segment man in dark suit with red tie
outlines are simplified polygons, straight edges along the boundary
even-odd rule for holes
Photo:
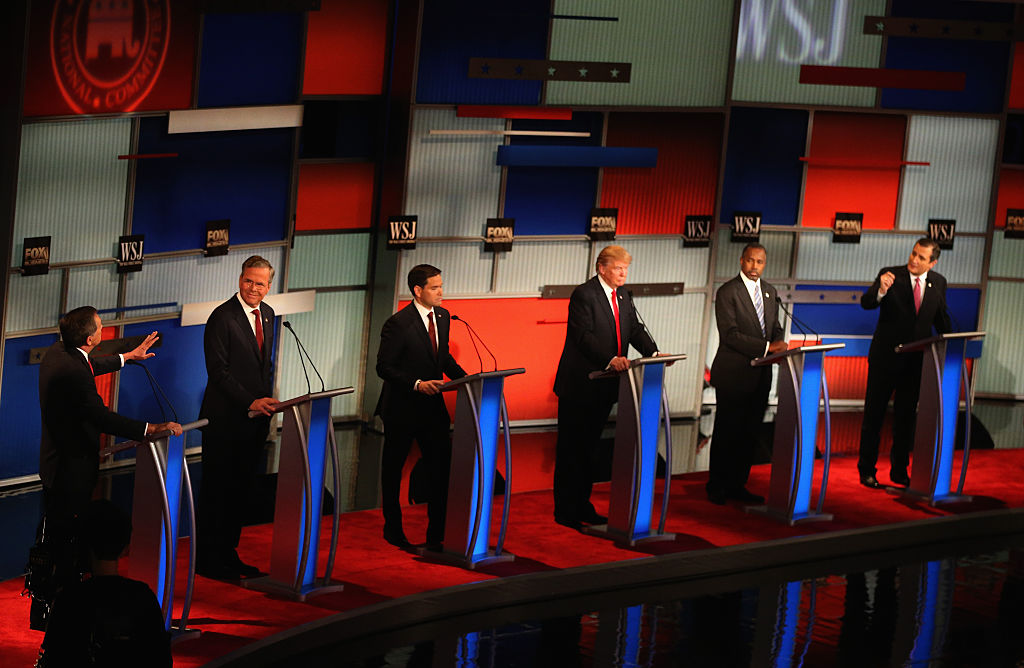
[[[860,301],[864,309],[880,309],[879,317],[869,350],[869,365],[859,452],[858,468],[862,485],[872,488],[882,487],[875,476],[881,429],[889,399],[895,394],[890,457],[890,480],[899,485],[908,486],[910,481],[907,470],[914,435],[923,353],[896,353],[895,348],[899,345],[931,336],[933,328],[940,333],[952,331],[945,299],[946,281],[942,275],[932,270],[939,257],[939,245],[933,239],[921,238],[915,244],[906,265],[883,268]]]
[[[390,317],[383,325],[376,366],[377,373],[384,383],[375,413],[381,416],[385,433],[381,470],[382,511],[384,518],[384,537],[387,542],[402,548],[412,547],[404,533],[399,495],[402,472],[412,441],[416,439],[428,476],[428,525],[426,533],[426,548],[432,551],[441,551],[445,528],[447,493],[451,456],[450,417],[439,389],[444,382],[443,375],[455,380],[466,375],[449,351],[450,315],[441,305],[443,298],[443,283],[440,269],[421,263],[410,270],[407,281],[414,298],[411,303]]]
[[[657,345],[638,318],[631,295],[622,288],[626,281],[632,257],[623,247],[612,245],[601,250],[596,261],[596,275],[574,289],[569,301],[566,336],[555,379],[554,390],[558,398],[558,431],[553,485],[555,522],[578,530],[585,524],[607,524],[607,517],[600,515],[590,501],[593,480],[592,457],[612,408],[617,401],[619,382],[617,378],[589,380],[590,372],[612,369],[620,372],[630,367],[626,355],[630,344],[645,356],[657,355]]]
[[[197,521],[197,571],[203,575],[220,579],[235,579],[260,575],[259,569],[240,560],[237,550],[243,519],[265,447],[272,414],[277,403],[273,396],[274,309],[263,302],[275,274],[270,262],[259,256],[251,256],[243,262],[237,293],[213,311],[207,322],[204,334],[204,351],[208,380],[198,417],[209,419],[209,424],[203,428],[202,473]],[[255,412],[257,417],[249,418],[249,412]]]
[[[84,305],[71,311],[59,320],[60,339],[48,349],[40,365],[39,378],[39,396],[41,419],[40,464],[39,474],[42,481],[45,518],[45,542],[61,552],[60,571],[56,575],[59,587],[72,581],[77,573],[69,562],[74,556],[69,550],[74,534],[74,520],[88,505],[98,478],[100,439],[101,433],[139,440],[150,434],[168,430],[179,436],[182,427],[176,422],[150,423],[125,417],[108,409],[96,390],[95,377],[120,370],[125,362],[146,360],[155,355],[147,351],[158,339],[158,332],[152,332],[138,347],[124,354],[90,357],[90,353],[102,340],[102,322],[95,308]]]
[[[785,350],[784,331],[778,320],[778,299],[776,289],[761,278],[767,260],[765,247],[757,243],[746,244],[741,256],[739,275],[722,285],[715,296],[715,310],[719,339],[719,347],[711,367],[711,384],[716,388],[716,409],[711,446],[709,474],[706,490],[709,501],[720,506],[730,498],[749,504],[763,503],[764,498],[745,489],[751,465],[753,448],[765,414],[772,381],[771,366],[752,367],[750,363],[753,359]]]

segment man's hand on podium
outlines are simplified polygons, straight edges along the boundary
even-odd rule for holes
[[[149,423],[147,426],[146,435],[152,435],[152,434],[169,430],[175,436],[180,436],[182,433],[182,426],[176,422],[167,422],[163,423]]]
[[[768,353],[777,353],[786,351],[788,348],[787,342],[783,341],[777,341],[769,343]]]
[[[248,410],[257,413],[268,416],[272,415],[276,406],[279,402],[274,397],[264,397],[255,400],[251,403]]]
[[[665,367],[670,367],[675,364],[675,361],[672,361],[665,363]],[[655,352],[653,356],[658,357],[663,355],[663,353],[659,352]]]
[[[436,395],[440,390],[439,388],[444,384],[444,380],[421,380],[416,387],[416,391],[429,395]]]
[[[149,348],[158,340],[159,336],[158,331],[152,331],[141,344],[134,349],[123,355],[125,362],[130,361],[140,361],[154,357],[155,353],[148,352]]]
[[[620,372],[629,369],[629,362],[628,358],[621,356],[616,356],[618,357],[613,357],[608,366],[615,371]]]

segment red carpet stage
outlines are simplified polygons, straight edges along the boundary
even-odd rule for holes
[[[517,556],[515,561],[472,571],[431,562],[388,545],[381,539],[382,519],[377,509],[342,515],[342,533],[333,576],[345,586],[344,591],[312,598],[306,604],[284,600],[230,584],[199,577],[196,581],[189,626],[202,630],[201,637],[174,645],[175,665],[180,667],[200,665],[283,630],[331,615],[408,595],[516,575],[644,558],[650,555],[708,549],[852,529],[866,529],[905,522],[923,523],[941,516],[1024,507],[1024,449],[972,451],[965,491],[974,501],[935,508],[883,492],[859,486],[854,457],[834,458],[825,509],[836,517],[833,521],[788,527],[769,518],[745,513],[739,505],[714,506],[705,500],[704,487],[706,472],[676,476],[666,530],[676,534],[676,541],[656,542],[637,549],[621,549],[608,540],[580,534],[553,522],[550,491],[532,491],[513,494],[506,549]],[[22,580],[0,582],[0,614],[5,622],[0,630],[0,649],[6,665],[28,666],[34,661],[43,634],[28,630],[29,600],[20,596]],[[244,560],[268,570],[272,527],[264,525],[245,529],[239,550]],[[406,532],[412,540],[422,540],[426,519],[424,506],[415,506],[406,512]],[[756,493],[767,493],[770,465],[760,465],[753,468],[749,488]],[[601,512],[607,507],[608,484],[595,486],[594,503]],[[184,571],[185,561],[178,561],[179,572]]]

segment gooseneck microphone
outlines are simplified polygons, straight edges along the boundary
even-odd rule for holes
[[[126,360],[124,364],[141,367],[147,376],[149,383],[159,410],[161,414],[161,422],[167,422],[165,413],[160,398],[162,396],[172,414],[174,422],[180,422],[172,403],[145,364],[135,360]],[[156,394],[158,390],[160,397]]]
[[[479,350],[472,332],[469,327],[468,323],[461,319],[456,315],[451,315],[451,319],[461,322],[467,329],[471,343],[477,356],[480,372],[483,372],[482,358],[479,352]]]
[[[466,326],[471,333],[471,339],[474,335],[476,338],[488,353],[492,360],[494,367],[493,371],[497,371],[498,367],[496,357],[483,340],[470,324],[462,318],[453,314],[450,318],[461,322],[466,325]],[[481,363],[481,371],[482,369],[482,361]]]
[[[291,333],[295,339],[299,353],[300,361],[302,361],[303,353],[316,374],[321,384],[321,391],[325,391],[325,384],[323,379],[301,341],[294,329],[289,321],[285,320],[283,324]],[[307,388],[308,392],[312,394],[310,386],[308,374],[303,363],[304,374],[306,374]]]
[[[778,302],[783,310],[800,331],[800,332],[805,338],[809,332],[815,339],[816,343],[820,344],[822,340],[821,335],[815,330],[805,323],[801,321],[788,309],[787,309],[783,300],[777,299]]]
[[[633,311],[636,315],[638,320],[651,341],[655,340],[636,306],[633,293],[631,289],[625,289],[628,295],[633,308]],[[627,350],[628,348],[628,341],[627,343]]]

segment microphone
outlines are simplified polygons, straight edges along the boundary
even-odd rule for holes
[[[291,333],[295,339],[297,346],[299,356],[307,383],[307,391],[311,394],[310,382],[303,358],[303,353],[309,361],[311,366],[319,379],[321,383],[321,391],[325,391],[325,384],[323,379],[301,341],[294,330],[290,322],[286,320],[282,323]]]
[[[796,318],[794,314],[788,309],[786,307],[782,299],[777,299],[778,302],[783,310],[789,317],[794,324],[796,324],[802,335],[806,336],[808,332],[813,335],[817,343],[821,343],[822,339],[821,335],[815,330],[805,323]]]
[[[948,305],[946,296],[943,292],[940,296],[944,313],[948,316],[952,327],[955,327],[955,331],[965,331],[964,329],[956,319]]]
[[[479,350],[468,324],[457,316],[458,315],[451,315],[451,319],[461,322],[467,329],[471,343],[475,351],[478,361],[480,372],[483,372],[482,358],[479,352]]]
[[[451,318],[459,321],[466,325],[471,334],[476,337],[492,359],[494,366],[494,371],[497,371],[497,364],[496,357],[483,340],[476,332],[468,322],[458,316],[453,314]],[[482,363],[481,368],[482,370]]]
[[[141,367],[146,374],[159,410],[161,414],[161,422],[167,422],[166,418],[160,398],[157,394],[157,389],[165,402],[172,413],[174,422],[180,422],[176,412],[171,402],[162,388],[145,365],[138,361],[134,360],[126,360],[125,364]]]
[[[631,289],[625,289],[628,295],[633,308],[634,313],[636,314],[637,318],[650,340],[654,343],[654,338],[641,315],[635,304],[633,293]]]

